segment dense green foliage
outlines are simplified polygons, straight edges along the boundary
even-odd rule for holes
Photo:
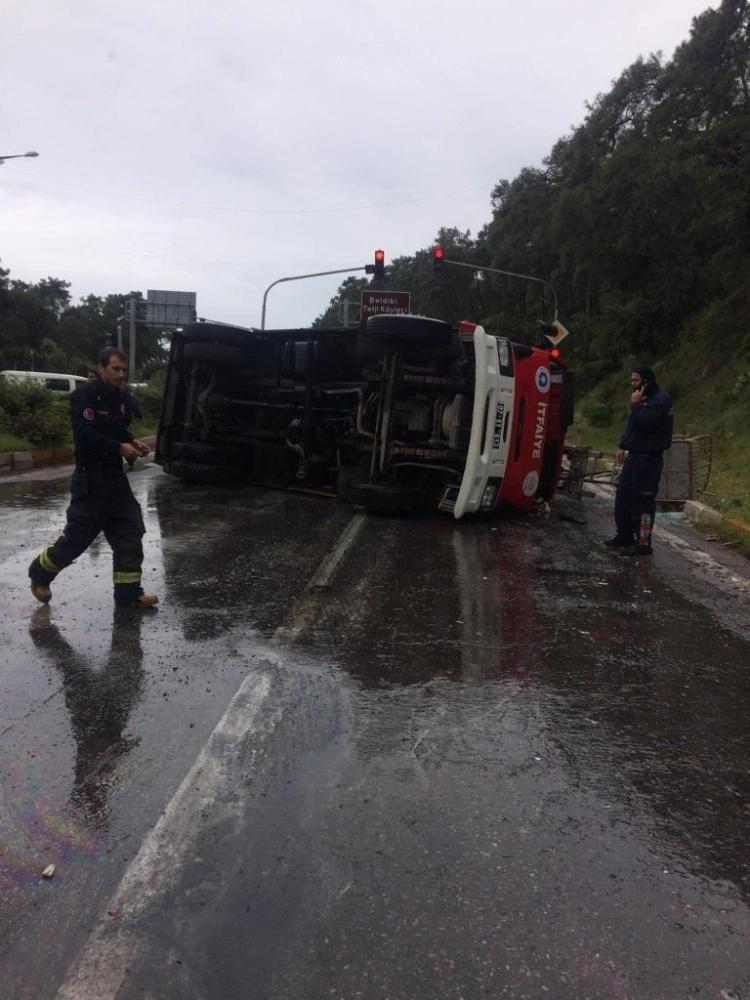
[[[69,395],[50,391],[40,383],[15,381],[0,377],[0,452],[25,450],[31,447],[46,447],[72,443]],[[153,434],[158,423],[163,395],[165,373],[164,369],[156,373],[148,386],[137,389],[135,393],[143,419],[132,424],[131,431],[136,435]]]
[[[42,385],[29,382],[16,382],[0,377],[0,436],[15,436],[23,442],[36,446],[61,444],[69,437],[70,431],[68,415],[68,397],[53,393]]]
[[[98,353],[105,346],[107,334],[114,335],[118,325],[122,325],[127,300],[132,296],[141,299],[141,293],[113,294],[102,298],[90,294],[76,305],[71,305],[68,282],[50,277],[33,284],[11,279],[9,270],[0,268],[0,369],[36,370],[85,375],[88,369],[95,365]],[[138,322],[136,331],[138,350],[138,370],[145,373],[164,360],[162,333]],[[128,329],[123,332],[127,343]]]

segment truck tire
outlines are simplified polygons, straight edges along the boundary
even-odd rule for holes
[[[240,477],[240,471],[235,467],[197,463],[193,462],[178,461],[169,463],[169,474],[187,482],[216,485],[223,485],[237,481]]]
[[[450,344],[453,334],[453,329],[448,323],[428,317],[398,314],[383,314],[370,317],[367,321],[365,331],[368,335],[381,341],[396,340],[406,343],[422,344],[438,347],[444,347]]]
[[[358,332],[356,346],[357,361],[375,361],[382,352],[383,345],[390,342],[396,342],[413,345],[422,345],[437,348],[444,348],[450,344],[453,336],[453,331],[450,325],[435,319],[420,316],[383,314],[368,318],[365,329]]]
[[[424,515],[428,513],[430,508],[430,499],[427,493],[418,489],[394,486],[386,484],[350,483],[348,489],[348,497],[349,501],[374,513]]]

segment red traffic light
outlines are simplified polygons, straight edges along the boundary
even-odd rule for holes
[[[435,246],[433,249],[433,273],[435,278],[438,279],[442,278],[444,260],[445,256],[444,248],[440,246]]]
[[[383,280],[385,269],[385,252],[381,249],[375,250],[374,259],[374,276],[376,280]]]

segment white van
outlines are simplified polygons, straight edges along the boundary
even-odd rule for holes
[[[88,380],[84,377],[65,374],[33,371],[25,371],[3,370],[0,375],[15,381],[31,381],[39,383],[52,391],[69,394]]]

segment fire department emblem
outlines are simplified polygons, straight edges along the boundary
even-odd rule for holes
[[[539,482],[539,477],[537,471],[530,471],[523,480],[522,489],[524,496],[529,497],[533,496],[536,492]]]
[[[548,369],[542,367],[537,368],[535,379],[537,388],[541,392],[546,392],[549,390],[550,380]]]

